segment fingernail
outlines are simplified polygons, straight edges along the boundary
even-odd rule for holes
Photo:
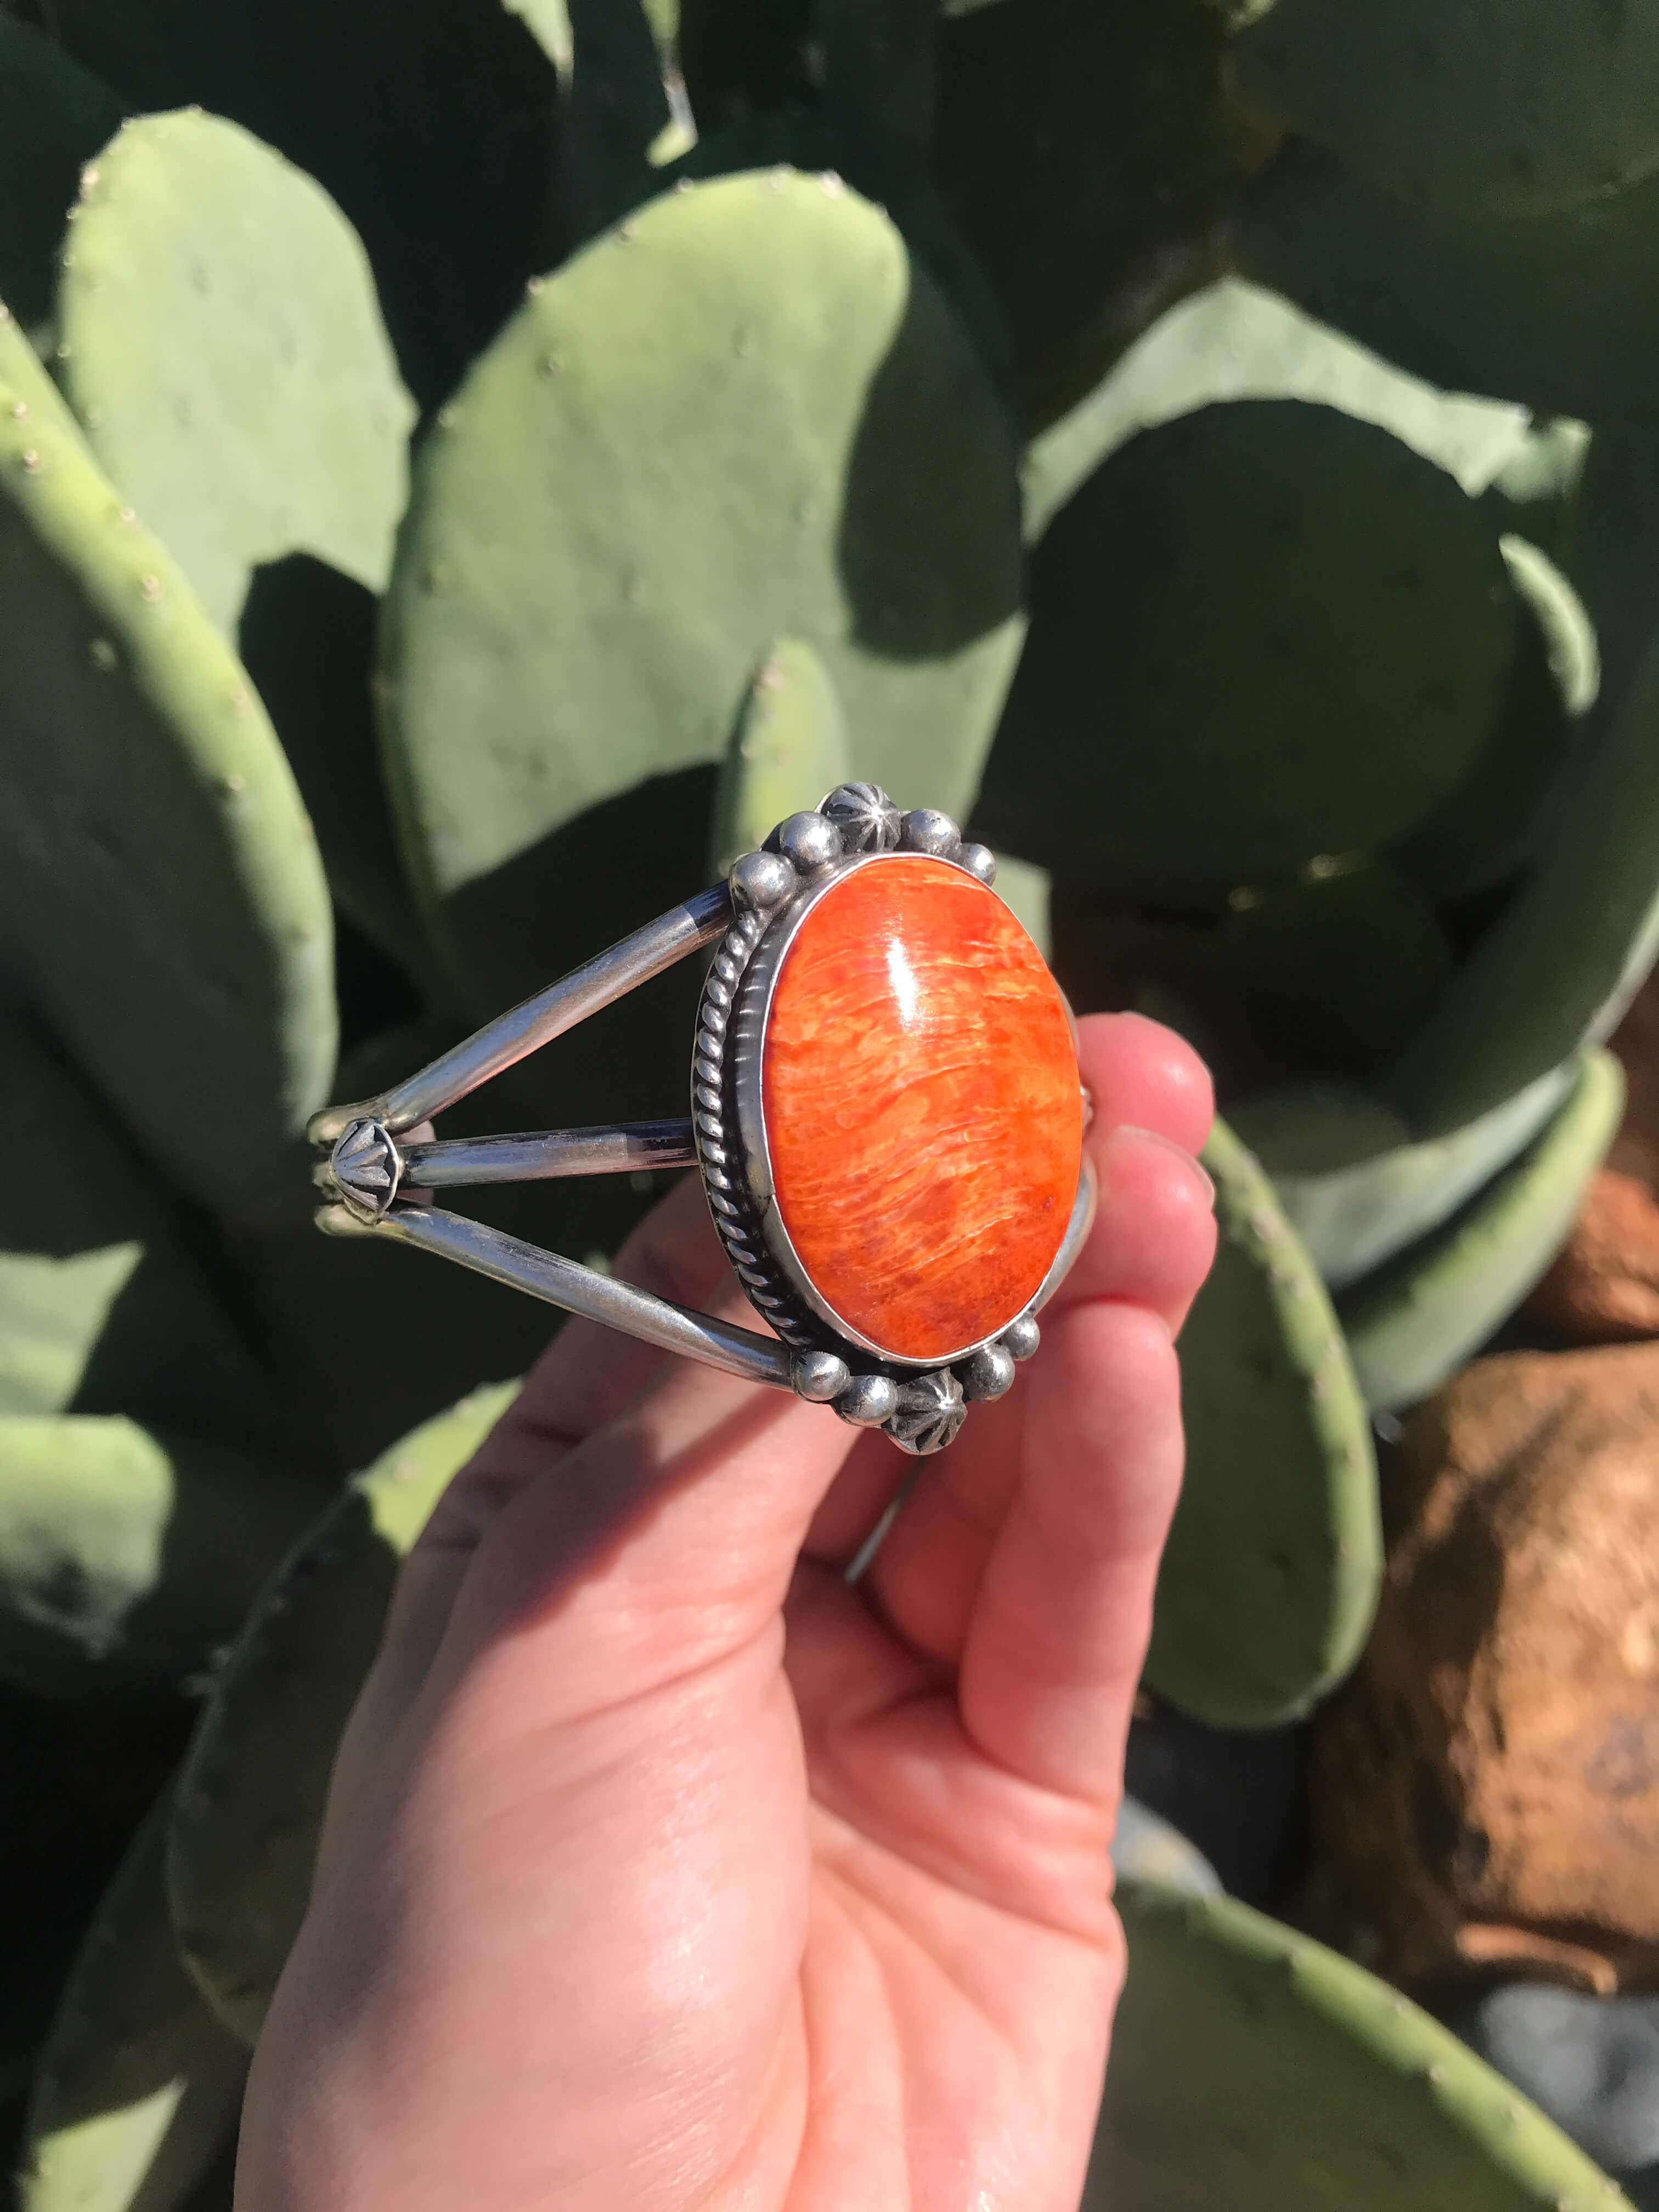
[[[1180,1162],[1189,1176],[1194,1178],[1201,1188],[1206,1206],[1213,1211],[1216,1194],[1214,1182],[1200,1161],[1188,1150],[1161,1133],[1127,1124],[1121,1124],[1113,1133],[1114,1137],[1127,1137],[1155,1146]]]

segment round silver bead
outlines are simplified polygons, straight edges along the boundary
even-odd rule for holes
[[[789,861],[779,854],[750,851],[735,861],[726,873],[734,906],[763,912],[777,904],[795,888],[795,872]]]
[[[964,842],[957,856],[959,864],[988,887],[994,883],[997,869],[995,856],[989,848],[977,842]]]
[[[902,835],[900,811],[883,789],[872,783],[850,783],[837,787],[822,803],[819,811],[836,823],[842,835],[845,852],[866,853],[896,849]]]
[[[1002,1332],[1000,1342],[1016,1362],[1029,1359],[1037,1350],[1041,1339],[1040,1328],[1035,1317],[1028,1314],[1018,1317]]]
[[[999,1398],[1012,1386],[1016,1372],[1014,1356],[1003,1344],[998,1343],[981,1347],[957,1368],[965,1396],[970,1401],[985,1401]]]
[[[890,1377],[880,1375],[855,1376],[834,1401],[836,1413],[850,1424],[861,1426],[879,1426],[890,1419],[897,1410],[899,1401],[898,1387]]]
[[[774,833],[777,850],[800,875],[809,876],[823,869],[841,856],[842,847],[840,831],[835,823],[818,812],[802,811],[787,817]]]
[[[847,1363],[835,1353],[821,1351],[812,1351],[794,1354],[791,1364],[792,1383],[796,1395],[815,1403],[830,1403],[837,1399],[848,1385],[850,1376]]]
[[[946,859],[955,859],[961,849],[961,837],[957,825],[948,816],[937,809],[922,808],[908,811],[901,820],[902,849]]]

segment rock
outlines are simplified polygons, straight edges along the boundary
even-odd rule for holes
[[[1268,1730],[1238,1731],[1212,1729],[1149,1700],[1143,1701],[1131,1726],[1126,1760],[1126,1787],[1142,1807],[1167,1822],[1204,1856],[1226,1891],[1249,1904],[1270,1906],[1287,1879],[1297,1870],[1306,1843],[1309,1729],[1306,1723]]]
[[[1650,1190],[1659,1194],[1659,971],[1656,971],[1636,995],[1608,1042],[1626,1068],[1627,1082],[1626,1109],[1621,1132],[1609,1154],[1609,1165],[1644,1182]]]
[[[1127,1795],[1121,1801],[1111,1849],[1112,1863],[1118,1880],[1150,1881],[1203,1895],[1220,1894],[1223,1887],[1215,1870],[1198,1849],[1168,1821]]]
[[[1659,1334],[1659,1201],[1644,1182],[1619,1170],[1605,1167],[1591,1176],[1571,1237],[1528,1300],[1527,1312],[1578,1343],[1601,1343]]]
[[[1455,2014],[1449,2023],[1474,2051],[1536,2103],[1562,2130],[1616,2178],[1659,2163],[1659,1996],[1598,1998],[1559,1988],[1522,1982],[1493,1988]]]
[[[1627,1095],[1622,1125],[1604,1165],[1588,1186],[1573,1233],[1527,1304],[1528,1313],[1574,1341],[1594,1344],[1659,1335],[1659,974],[1639,991],[1608,1043],[1626,1071]]]
[[[1534,1977],[1604,1990],[1659,1983],[1659,1342],[1561,1352],[1517,1352],[1477,1361],[1415,1412],[1386,1466],[1382,1491],[1389,1560],[1375,1628],[1358,1670],[1315,1722],[1311,1918],[1316,1932],[1412,1992],[1431,1997],[1490,1976],[1494,1964],[1524,1965]]]

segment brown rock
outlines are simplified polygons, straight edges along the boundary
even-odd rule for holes
[[[1415,1413],[1384,1474],[1389,1561],[1376,1625],[1356,1677],[1319,1717],[1315,1740],[1313,1919],[1320,1932],[1389,1978],[1427,1996],[1516,1968],[1587,1987],[1659,1986],[1659,1342],[1569,1352],[1513,1354],[1476,1362]]]
[[[1528,1312],[1570,1339],[1581,1343],[1604,1343],[1659,1334],[1659,1202],[1646,1182],[1630,1174],[1604,1167],[1589,1179],[1571,1237],[1528,1300]]]
[[[1659,1334],[1659,978],[1657,974],[1638,994],[1609,1043],[1625,1066],[1628,1090],[1623,1122],[1606,1162],[1588,1186],[1575,1229],[1552,1267],[1530,1296],[1526,1309],[1534,1317],[1578,1343],[1603,1343]]]
[[[1656,972],[1638,993],[1608,1043],[1625,1067],[1627,1081],[1626,1107],[1620,1133],[1611,1150],[1607,1165],[1644,1182],[1650,1191],[1659,1194],[1659,972]]]

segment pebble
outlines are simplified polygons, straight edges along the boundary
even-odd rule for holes
[[[1659,1995],[1597,1996],[1552,1985],[1522,1982],[1498,1986],[1462,2008],[1449,2023],[1480,2057],[1521,2090],[1623,2185],[1638,2205],[1659,2209]]]

